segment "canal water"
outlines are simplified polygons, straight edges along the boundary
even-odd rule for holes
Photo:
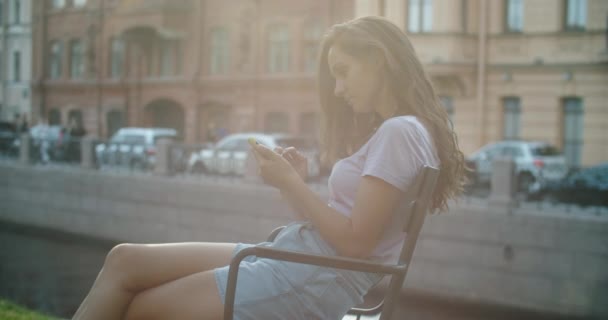
[[[83,237],[18,226],[0,222],[0,297],[42,312],[64,318],[70,318],[90,288],[108,252],[115,243],[96,240]],[[432,320],[455,319],[459,320],[488,319],[496,320],[509,319],[566,319],[567,317],[499,306],[474,304],[456,300],[440,298],[418,294],[406,294],[398,304],[394,319],[427,319]]]

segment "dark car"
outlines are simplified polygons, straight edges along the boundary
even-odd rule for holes
[[[608,206],[608,162],[602,164],[577,171],[570,174],[560,181],[548,184],[541,192],[541,197],[553,201],[577,204],[583,206]]]
[[[10,122],[6,122],[2,121],[4,122],[0,122],[0,153],[7,154],[16,153],[15,146],[15,141],[18,137],[18,133],[14,124]]]

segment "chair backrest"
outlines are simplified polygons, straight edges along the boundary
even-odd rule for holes
[[[427,213],[429,212],[432,199],[435,189],[437,179],[439,175],[439,169],[428,166],[424,166],[407,193],[401,205],[399,214],[404,215],[405,217],[403,229],[406,233],[406,237],[399,259],[399,264],[409,264],[411,260],[415,247]]]
[[[405,195],[405,197],[399,208],[399,214],[405,215],[403,230],[406,232],[406,237],[399,257],[398,264],[407,266],[404,274],[400,276],[396,275],[392,275],[385,299],[380,320],[385,320],[390,318],[393,310],[394,302],[398,297],[400,291],[406,276],[415,247],[427,213],[429,211],[437,180],[439,173],[439,169],[425,165],[418,174],[414,182]]]

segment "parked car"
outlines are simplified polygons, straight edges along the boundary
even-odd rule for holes
[[[0,152],[6,154],[16,154],[15,145],[15,140],[19,137],[17,130],[15,126],[12,122],[8,122],[2,121],[0,124]]]
[[[491,180],[492,170],[492,162],[498,157],[511,157],[515,163],[515,172],[518,191],[528,194],[540,191],[543,186],[552,181],[557,181],[565,177],[569,170],[564,156],[557,148],[545,142],[537,141],[512,141],[508,140],[488,144],[481,148],[466,159],[466,164],[474,170],[472,177],[476,185],[489,185]]]
[[[159,139],[168,139],[174,141],[179,140],[176,129],[166,128],[138,128],[130,127],[119,129],[111,138],[107,143],[98,144],[95,148],[96,158],[99,166],[126,166],[133,168],[145,170],[153,168],[156,161],[156,144]]]
[[[572,203],[584,206],[608,206],[608,162],[599,165],[580,170],[572,173],[561,180],[549,183],[539,192],[539,197],[556,202]]]
[[[319,176],[319,165],[318,154],[315,142],[312,138],[282,134],[244,133],[237,133],[225,137],[211,148],[206,148],[191,154],[188,166],[188,171],[192,173],[210,173],[240,175],[244,175],[246,172],[247,160],[250,154],[250,146],[247,140],[251,137],[256,139],[260,143],[272,149],[278,146],[283,147],[294,146],[308,158],[308,173],[311,178]]]

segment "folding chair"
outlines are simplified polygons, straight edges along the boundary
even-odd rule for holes
[[[244,258],[251,255],[259,257],[340,269],[391,275],[390,282],[383,301],[374,308],[367,309],[353,308],[347,314],[356,315],[358,320],[363,315],[377,315],[381,313],[380,320],[386,320],[390,319],[395,303],[398,298],[401,289],[416,245],[417,240],[432,198],[439,173],[438,169],[425,165],[418,175],[414,183],[404,195],[404,199],[398,208],[399,214],[403,214],[404,225],[403,230],[407,233],[397,264],[383,264],[365,260],[336,256],[324,256],[278,249],[261,246],[256,246],[243,249],[232,259],[229,270],[224,309],[224,320],[232,320],[236,287],[239,265]],[[271,242],[283,227],[279,227],[273,231],[269,237]]]

